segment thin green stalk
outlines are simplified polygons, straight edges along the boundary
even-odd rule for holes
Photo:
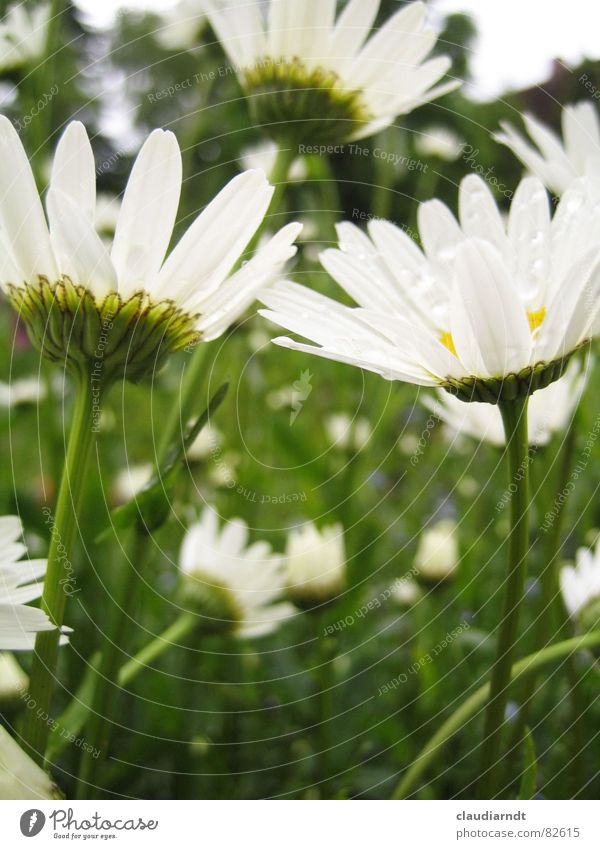
[[[541,597],[540,602],[539,623],[535,633],[535,648],[542,649],[558,637],[565,639],[573,635],[568,626],[568,620],[565,616],[561,598],[558,567],[563,543],[562,536],[566,503],[563,501],[562,505],[545,537],[542,549],[542,568],[540,574]],[[572,468],[574,450],[576,446],[579,415],[576,411],[568,431],[561,453],[555,491],[566,499],[569,492],[567,485]],[[521,709],[508,749],[510,753],[516,753],[522,739],[525,728],[529,725],[529,718],[535,694],[539,686],[539,679],[535,676],[527,680],[520,699]],[[574,668],[573,658],[566,660],[572,686],[570,697],[573,705],[580,706],[581,696],[577,672]],[[577,749],[574,755],[575,766],[573,772],[580,772],[580,758]],[[506,781],[510,780],[507,774]]]
[[[501,744],[514,650],[518,641],[520,610],[524,594],[528,547],[529,481],[529,454],[527,416],[528,397],[499,402],[507,441],[509,480],[509,491],[512,495],[511,500],[508,565],[505,586],[503,614],[499,629],[496,657],[492,671],[489,699],[485,718],[478,792],[480,799],[491,799],[495,797],[501,774]]]
[[[70,742],[77,738],[86,722],[91,708],[94,687],[102,655],[98,652],[90,661],[86,674],[73,699],[65,710],[57,719],[53,727],[48,748],[48,756],[50,761],[54,760]],[[118,686],[123,687],[131,683],[149,664],[157,659],[170,648],[181,643],[188,634],[198,627],[199,619],[192,613],[182,613],[176,621],[121,666],[117,675]]]
[[[314,155],[310,157],[309,164],[311,177],[319,183],[320,208],[318,212],[319,219],[322,223],[319,235],[321,241],[336,243],[336,232],[335,228],[342,212],[340,199],[336,180],[332,170],[330,160],[322,156]]]
[[[178,436],[182,436],[193,413],[198,396],[209,350],[209,345],[201,342],[195,349],[185,372],[179,402],[172,405],[164,427],[161,433],[156,452],[155,463],[158,470],[163,465],[171,446]]]
[[[125,686],[135,679],[139,673],[153,661],[174,645],[180,644],[198,625],[199,621],[198,617],[192,613],[182,613],[174,623],[149,643],[121,667],[118,674],[118,682],[120,686]]]
[[[47,719],[49,715],[58,654],[59,630],[63,623],[66,598],[65,588],[69,581],[80,506],[94,439],[93,425],[93,405],[97,402],[83,374],[77,380],[76,396],[66,457],[54,517],[49,513],[52,531],[41,606],[58,630],[41,633],[37,637],[30,675],[31,684],[29,694],[35,705],[26,715],[23,730],[23,742],[29,747],[31,756],[38,764],[43,764],[49,731]]]
[[[113,596],[108,599],[108,621],[103,638],[103,644],[100,661],[94,675],[90,713],[85,735],[88,746],[82,751],[77,792],[78,798],[88,798],[94,787],[90,781],[92,773],[97,771],[99,762],[105,759],[109,741],[112,711],[117,694],[118,680],[118,671],[121,661],[121,655],[134,606],[140,580],[138,571],[139,565],[145,561],[145,546],[146,538],[134,531],[132,541],[130,555],[120,571],[116,590]],[[95,758],[94,751],[100,751],[100,756]]]
[[[540,576],[541,590],[541,605],[542,609],[540,641],[542,646],[551,640],[555,633],[562,631],[564,635],[565,619],[561,601],[558,569],[563,542],[562,537],[566,504],[564,500],[562,506],[547,534],[547,544],[544,548],[544,558],[542,571]],[[568,498],[569,489],[567,485],[572,471],[573,457],[576,444],[579,416],[576,412],[566,437],[560,461],[557,491],[558,495]]]
[[[282,207],[282,199],[284,194],[287,189],[290,169],[292,165],[299,155],[297,146],[293,146],[288,148],[282,147],[278,149],[277,155],[269,176],[269,181],[275,188],[269,211],[270,216],[280,214]],[[257,239],[255,235],[255,244]]]
[[[491,683],[487,682],[471,695],[442,725],[417,756],[393,793],[393,799],[404,799],[410,795],[417,782],[456,732],[457,732],[488,702]],[[517,681],[554,661],[570,656],[578,650],[589,649],[600,646],[600,631],[596,631],[584,636],[570,639],[559,643],[532,654],[515,664],[510,671],[510,681]]]
[[[56,65],[57,53],[63,46],[60,39],[60,27],[62,15],[66,12],[64,0],[51,0],[49,7],[49,20],[46,37],[45,57],[31,73],[32,109],[36,108],[38,103],[42,103],[45,97],[50,97],[32,120],[30,126],[30,134],[32,145],[34,171],[36,178],[40,179],[45,159],[47,155],[53,124],[53,91],[57,87],[56,76]]]
[[[319,641],[316,661],[316,684],[317,724],[316,728],[317,756],[315,760],[317,768],[316,782],[321,791],[321,798],[325,799],[330,798],[331,775],[332,771],[330,759],[332,749],[330,737],[332,710],[332,660],[334,655],[335,639],[331,636],[327,636],[327,626],[330,621],[330,607],[325,605],[320,615],[316,617],[319,628]]]

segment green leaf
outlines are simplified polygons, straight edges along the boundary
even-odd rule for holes
[[[523,741],[523,752],[524,762],[518,799],[522,800],[533,799],[536,793],[537,777],[537,761],[534,742],[530,729],[527,726],[524,730]]]
[[[224,383],[214,394],[205,410],[186,432],[183,439],[171,448],[163,466],[155,473],[146,486],[129,501],[111,512],[111,522],[98,536],[95,541],[100,542],[108,538],[111,532],[121,532],[134,525],[141,534],[151,534],[160,528],[168,518],[171,508],[173,492],[177,476],[183,464],[187,452],[199,434],[222,403],[228,390],[228,383]]]

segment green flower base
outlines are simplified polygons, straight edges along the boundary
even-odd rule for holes
[[[349,141],[371,118],[358,91],[343,91],[337,74],[321,69],[309,71],[299,59],[292,61],[264,60],[245,73],[244,85],[254,123],[278,141],[296,144],[300,142],[319,145]]]
[[[479,402],[495,404],[505,401],[511,401],[531,395],[538,390],[543,389],[562,377],[574,352],[566,357],[549,363],[541,362],[520,372],[507,375],[500,378],[467,378],[460,380],[448,378],[442,387],[448,392],[465,402]]]
[[[32,343],[47,359],[63,363],[71,370],[108,383],[123,378],[136,381],[160,368],[169,354],[200,341],[194,326],[195,316],[190,316],[169,300],[153,303],[147,293],[139,292],[125,300],[116,292],[110,293],[98,302],[89,290],[65,277],[53,284],[41,275],[35,284],[7,287],[9,299],[25,323]]]

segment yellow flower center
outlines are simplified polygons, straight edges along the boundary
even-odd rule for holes
[[[528,318],[530,329],[532,334],[538,329],[540,328],[544,321],[546,316],[546,310],[544,306],[540,310],[533,312],[528,312]]]
[[[453,340],[451,332],[445,332],[440,336],[440,341],[454,356],[458,356]]]

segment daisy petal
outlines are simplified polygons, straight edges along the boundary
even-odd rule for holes
[[[41,274],[52,280],[58,278],[58,270],[52,250],[47,226],[38,192],[30,165],[18,135],[11,123],[5,116],[0,115],[0,224],[12,249],[14,262],[21,272],[24,280],[29,281]]]
[[[117,275],[120,293],[126,298],[141,287],[153,292],[155,281],[171,239],[179,202],[182,177],[181,155],[177,141],[173,133],[155,129],[148,137],[135,161],[125,192],[117,223],[111,256]]]
[[[54,157],[50,185],[50,189],[54,189],[70,197],[73,202],[78,205],[90,221],[94,222],[96,199],[96,183],[95,162],[93,153],[85,127],[81,122],[73,121],[67,127],[60,139]]]
[[[455,271],[456,283],[452,321],[452,338],[459,358],[468,371],[490,377],[501,377],[521,368],[529,361],[532,345],[529,325],[524,307],[498,253],[492,245],[481,240],[472,239],[464,242],[457,250]]]

